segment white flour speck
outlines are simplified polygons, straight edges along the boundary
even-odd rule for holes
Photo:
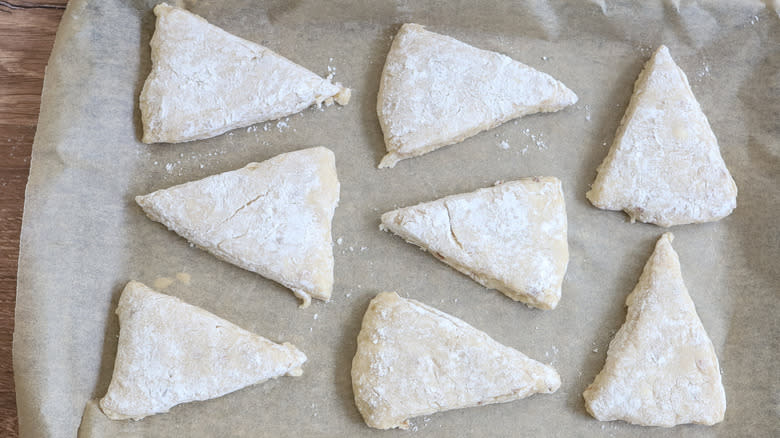
[[[167,163],[165,166],[166,171],[169,173],[171,173],[173,171],[174,165],[173,163]]]
[[[529,128],[525,128],[522,132],[525,136],[531,140],[536,146],[538,150],[546,150],[548,147],[544,141],[542,132],[538,134],[532,133]]]
[[[710,72],[710,68],[708,64],[704,63],[702,63],[702,65],[701,69],[696,72],[695,75],[696,79],[695,79],[697,82],[702,80],[708,76]]]
[[[336,240],[337,245],[342,245],[343,241],[343,239],[344,238],[340,237]]]
[[[509,149],[510,145],[509,144],[506,140],[502,140],[499,144],[499,147],[504,150],[505,150]]]

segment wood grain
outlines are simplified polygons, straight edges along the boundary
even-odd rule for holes
[[[53,44],[56,30],[68,0],[18,1],[0,1],[0,194],[0,291],[0,437],[18,437],[17,415],[12,364],[12,345],[18,252],[25,188],[29,171],[31,150],[37,123],[44,72]]]

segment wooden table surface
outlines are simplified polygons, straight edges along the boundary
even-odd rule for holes
[[[12,338],[14,323],[17,265],[25,188],[29,171],[31,150],[39,114],[40,96],[45,69],[53,44],[57,27],[64,11],[67,0],[0,0],[0,194],[0,290],[0,437],[18,437],[17,414],[12,365]]]

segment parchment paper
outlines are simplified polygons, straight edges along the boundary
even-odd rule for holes
[[[558,392],[510,403],[450,412],[414,419],[412,430],[428,436],[778,436],[780,394],[778,308],[778,185],[780,181],[780,97],[780,21],[776,10],[759,1],[638,3],[589,2],[351,1],[185,1],[182,5],[230,32],[265,45],[320,74],[335,70],[335,79],[354,89],[352,102],[344,108],[310,109],[284,120],[235,131],[207,140],[175,145],[142,145],[138,96],[150,66],[149,41],[154,29],[153,1],[71,1],[63,19],[46,76],[40,120],[34,146],[21,241],[14,358],[21,436],[122,436],[360,436],[380,433],[365,426],[354,404],[349,373],[356,337],[368,301],[379,291],[394,290],[464,319],[494,338],[558,369],[564,383]],[[584,197],[612,140],[645,60],[663,42],[683,69],[718,138],[723,156],[739,187],[738,208],[718,223],[673,227],[684,278],[719,357],[728,401],[725,422],[713,427],[683,426],[670,430],[597,422],[586,413],[581,393],[603,366],[609,341],[624,320],[626,299],[663,228],[628,222],[624,214],[594,209]],[[315,144],[333,149],[343,190],[334,220],[335,288],[332,302],[300,310],[292,293],[273,282],[215,259],[146,217],[132,200],[133,196],[231,169]],[[300,378],[285,377],[204,402],[186,404],[139,422],[111,422],[89,400],[103,397],[111,377],[119,327],[114,311],[121,288],[131,279],[154,286],[162,277],[176,280],[163,290],[275,341],[292,341],[310,357]],[[381,171],[375,168],[385,150],[375,110],[380,73],[393,35],[403,22],[415,22],[482,48],[498,51],[556,77],[579,94],[580,103],[559,113],[528,116],[454,145]],[[531,309],[481,286],[400,239],[377,229],[382,211],[488,186],[497,181],[535,175],[554,175],[563,181],[569,220],[570,261],[559,308],[547,312]]]

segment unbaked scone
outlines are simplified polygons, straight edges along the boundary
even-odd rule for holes
[[[152,69],[139,96],[144,134],[143,143],[176,143],[212,137],[233,129],[297,113],[312,105],[335,101],[343,105],[349,101],[350,90],[327,80],[260,45],[240,38],[210,24],[204,19],[185,10],[162,3],[153,8],[157,17],[155,31],[150,43],[151,49]]]
[[[136,197],[136,201],[150,218],[161,223],[196,245],[225,261],[273,280],[292,290],[303,301],[302,307],[308,306],[312,297],[325,301],[329,300],[332,292],[334,266],[331,231],[332,218],[339,199],[340,184],[337,178],[334,154],[328,148],[316,147],[278,155],[262,163],[251,163],[242,168]]]
[[[479,49],[447,36],[428,31],[418,24],[404,24],[397,34],[388,54],[381,79],[377,105],[378,116],[384,135],[387,153],[378,167],[392,167],[400,160],[421,155],[447,145],[453,144],[512,119],[533,113],[557,111],[576,102],[577,95],[554,78],[499,53]]]
[[[648,62],[636,82],[634,92],[608,155],[598,169],[598,174],[587,197],[597,208],[612,210],[624,210],[633,222],[637,220],[666,227],[683,224],[716,221],[730,214],[736,207],[737,188],[721,156],[716,138],[690,87],[686,75],[675,63],[666,47],[662,45]]]
[[[568,263],[567,220],[561,182],[554,177],[532,177],[503,183],[469,193],[450,196],[441,199],[391,211],[382,215],[380,229],[391,231],[408,241],[430,252],[433,256],[470,277],[487,288],[498,290],[513,299],[541,309],[554,309],[561,298],[561,287]]]
[[[243,329],[198,307],[187,304],[174,297],[159,293],[138,282],[132,281],[124,287],[116,312],[119,317],[120,330],[113,374],[107,393],[100,401],[101,410],[112,420],[133,419],[137,420],[150,415],[167,412],[174,405],[219,397],[242,388],[284,375],[297,376],[302,374],[301,368],[307,357],[290,343],[278,344]]]
[[[378,429],[407,428],[409,418],[450,410],[511,401],[527,397],[536,393],[552,393],[558,389],[561,382],[558,373],[551,367],[531,359],[520,352],[497,342],[484,333],[459,319],[414,300],[401,298],[394,292],[379,293],[371,302],[364,317],[357,341],[357,351],[352,363],[351,375],[356,404],[367,425]]]
[[[645,266],[637,285],[628,297],[626,303],[628,307],[626,321],[610,343],[605,366],[584,393],[587,410],[599,421],[621,420],[640,425],[669,427],[689,423],[712,425],[723,420],[726,407],[726,401],[717,359],[713,345],[700,320],[683,281],[678,257],[671,244],[673,237],[672,233],[665,233],[658,241],[652,255]]]

